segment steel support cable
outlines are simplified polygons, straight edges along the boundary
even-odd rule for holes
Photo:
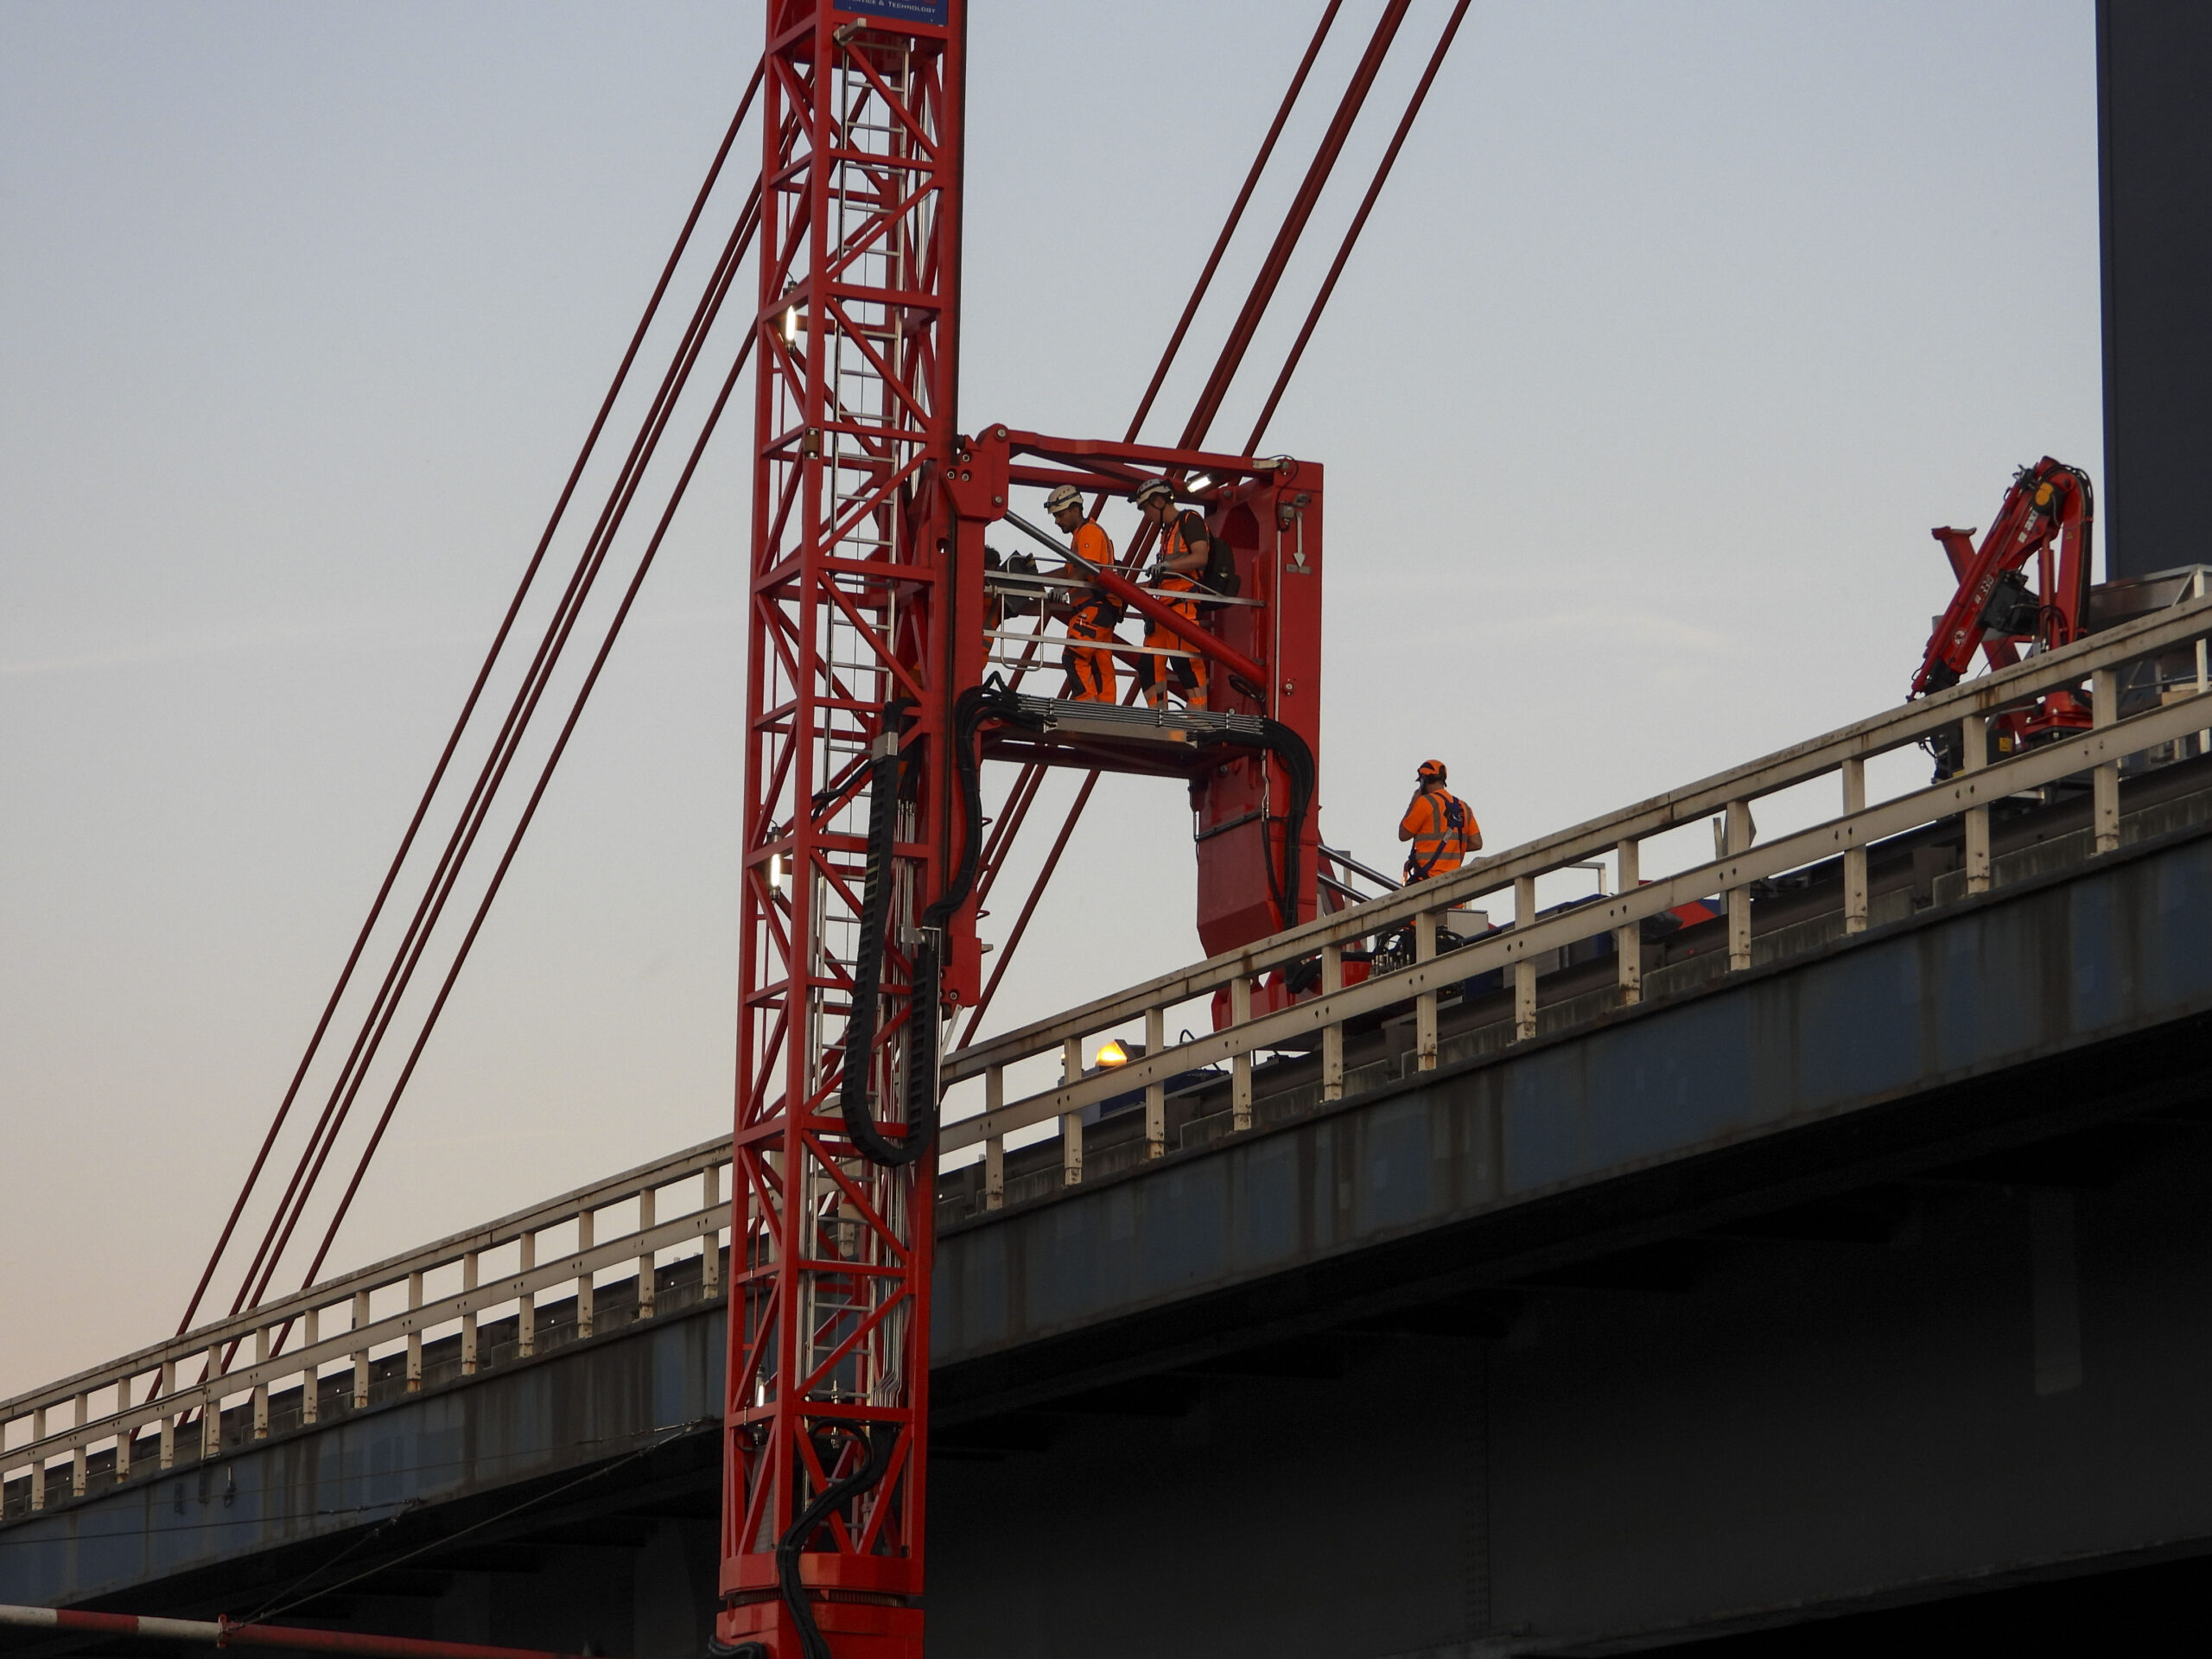
[[[1370,215],[1469,7],[1470,0],[1458,0],[1359,207],[1346,232],[1336,256],[1242,450],[1246,457],[1255,454]]]
[[[1173,362],[1253,193],[1340,8],[1342,0],[1329,0],[1322,16],[1175,327],[1152,378],[1125,433],[1124,442],[1135,442]]]
[[[757,187],[728,244],[581,559],[477,780],[359,1036],[295,1176],[241,1292],[239,1307],[264,1295],[397,1010],[537,708],[659,442],[757,226]]]
[[[217,1269],[556,531],[765,74],[765,58],[759,63],[588,431],[331,994],[177,1327],[179,1335],[188,1329]]]
[[[1411,3],[1411,0],[1389,0],[1319,146],[1274,240],[1176,447],[1185,449],[1200,448],[1262,318]]]
[[[1411,0],[1389,0],[1343,94],[1228,337],[1196,401],[1177,448],[1199,448],[1224,400],[1383,62],[1410,8]],[[1020,935],[1018,931],[1001,950],[991,981],[962,1040],[972,1039],[993,988],[1007,969]],[[1093,772],[1069,811],[1056,846],[1064,845],[1090,797]],[[1140,563],[1153,538],[1149,524],[1134,539],[1124,562],[1128,569]],[[1023,918],[1033,912],[1052,867],[1048,861],[1024,906]],[[1319,38],[1318,34],[1297,78],[1301,82]],[[1322,20],[1324,31],[1335,15],[1333,6]],[[1459,13],[1455,13],[1446,34],[1457,27]]]
[[[987,902],[1005,855],[1022,825],[1041,785],[1045,768],[1026,762],[1001,807],[1001,815],[984,848],[977,887],[978,903]]]
[[[1179,352],[1253,193],[1338,12],[1342,0],[1329,0],[1289,86],[1198,279],[1191,295],[1125,433],[1124,442],[1135,442]],[[1138,569],[1154,537],[1152,525],[1142,525],[1121,562],[1124,572]],[[1009,795],[1009,802],[1025,791],[1033,798],[1044,768],[1039,763],[1026,762]],[[1062,845],[1096,779],[1095,772],[1090,776],[1059,838]],[[987,855],[982,891],[986,898],[1003,858]],[[1017,686],[1029,663],[1027,654],[1009,683]],[[994,986],[1007,959],[1003,955],[992,979]],[[1103,495],[1095,499],[1091,514],[1095,517],[1103,501]],[[1023,913],[1034,907],[1034,892]],[[1016,827],[1027,810],[1025,800]],[[969,1029],[972,1035],[976,1020],[971,1020]]]
[[[302,1288],[313,1284],[428,1043],[605,665],[753,349],[758,329],[749,329],[709,413],[584,679],[429,1010],[302,1282]]]
[[[1031,918],[1052,876],[1095,786],[1102,773],[1093,769],[1086,776],[1008,937],[962,1037],[961,1047],[972,1042],[1010,961],[1018,948]]]
[[[505,721],[371,1011],[301,1160],[241,1290],[238,1306],[264,1296],[376,1053],[470,849],[542,693],[556,667],[573,626],[680,393],[711,321],[712,313],[742,256],[753,202],[748,200],[748,221],[741,221],[674,362],[597,526]]]
[[[609,536],[609,516],[633,491],[678,391],[674,378],[696,354],[706,306],[741,257],[760,193],[756,182],[649,411],[508,711],[360,1031],[251,1262],[232,1309],[232,1314],[262,1296],[276,1269],[269,1250],[282,1253],[328,1153],[325,1135],[334,1136],[348,1112],[360,1079],[357,1072],[372,1061],[384,1027],[411,975],[410,951],[419,955],[418,934],[435,921],[441,887],[449,889],[467,850],[462,838],[471,822],[490,810],[489,789],[502,752],[520,742],[528,717],[523,714],[532,684],[554,672],[565,634],[561,623],[583,603]]]

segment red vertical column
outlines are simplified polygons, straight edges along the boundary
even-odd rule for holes
[[[871,1161],[848,1136],[838,1099],[847,1067],[867,1066],[883,1135],[897,1141],[913,1020],[911,955],[919,918],[941,889],[954,848],[947,748],[950,550],[937,482],[955,442],[963,0],[768,0],[742,861],[742,916],[719,1641],[783,1659],[919,1659],[933,1157],[893,1166]],[[861,937],[871,760],[894,702],[905,709],[887,918],[880,936]],[[880,951],[881,992],[868,1052],[846,1052],[860,963]]]

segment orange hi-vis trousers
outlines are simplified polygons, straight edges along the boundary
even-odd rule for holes
[[[1067,678],[1062,695],[1069,700],[1119,704],[1118,669],[1111,649],[1088,648],[1072,642],[1062,654]],[[1070,642],[1091,641],[1113,642],[1116,639],[1112,629],[1078,619],[1071,619],[1065,632]]]
[[[1156,702],[1167,689],[1172,689],[1193,708],[1206,702],[1210,660],[1188,646],[1187,642],[1156,621],[1147,619],[1143,644],[1147,647],[1173,651],[1179,654],[1164,657],[1147,655],[1141,659],[1138,672],[1148,702]],[[1157,595],[1178,614],[1196,622],[1198,609],[1196,602],[1174,596],[1198,591],[1198,585],[1187,576],[1170,573],[1157,584]]]

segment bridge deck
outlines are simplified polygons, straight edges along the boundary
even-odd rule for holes
[[[959,1170],[944,1182],[934,1355],[936,1628],[963,1653],[1192,1651],[1237,1638],[1284,1654],[1610,1650],[1989,1581],[2212,1550],[2211,1465],[2191,1300],[2212,1277],[2212,1233],[2190,1195],[2211,1169],[2203,1044],[2212,1017],[2212,772],[2188,706],[2127,714],[2114,688],[2130,659],[2212,628],[2203,601],[1432,883],[954,1057],[954,1072],[976,1077],[1078,1038],[1510,882],[1522,912],[1513,931],[992,1111],[947,1139],[986,1146],[992,1179]],[[639,1654],[696,1653],[711,1596],[728,1151],[710,1143],[0,1405],[14,1476],[0,1484],[0,1599],[200,1613],[270,1605],[384,1630]],[[1548,920],[1529,909],[1533,876],[1670,824],[1841,768],[1847,810],[1831,823]],[[2098,731],[1872,810],[1852,795],[1865,754],[2094,671]],[[1727,919],[1643,946],[1638,919],[1715,888],[1728,892]],[[2041,1486],[1963,1471],[1964,1444],[2048,1473]],[[1872,1533],[1866,1519],[1928,1510],[1945,1524]],[[1006,1151],[1006,1134],[1057,1121],[1059,1142]],[[1128,1576],[1164,1587],[1131,1624]],[[626,1231],[594,1233],[593,1217],[628,1205]],[[2012,811],[2028,785],[2059,803]]]
[[[1588,1419],[1555,1422],[1509,1377],[1594,1339],[1591,1298],[1698,1299],[1724,1254],[1761,1238],[1894,1252],[1910,1233],[1962,1224],[1925,1193],[2030,1182],[2085,1158],[2108,1179],[2113,1126],[2194,1147],[2212,982],[2212,846],[2187,795],[2133,814],[2130,832],[2158,831],[2088,868],[2060,868],[1537,1040],[1389,1080],[1362,1096],[950,1228],[943,1243],[936,1368],[946,1618],[988,1603],[994,1507],[1043,1471],[1111,1468],[1110,1443],[1166,1479],[1192,1462],[1178,1439],[1229,1408],[1258,1423],[1332,1397],[1381,1410],[1408,1364],[1463,1372],[1472,1352],[1497,1398],[1468,1399],[1541,1489]],[[0,1599],[211,1609],[273,1594],[383,1524],[363,1562],[428,1543],[429,1555],[306,1611],[388,1628],[531,1634],[527,1618],[454,1612],[455,1586],[505,1582],[469,1550],[515,1550],[513,1577],[554,1571],[565,1549],[617,1551],[628,1586],[656,1550],[679,1559],[710,1512],[721,1320],[692,1260],[662,1269],[651,1321],[613,1286],[598,1292],[596,1336],[575,1338],[572,1309],[541,1306],[533,1356],[502,1351],[512,1332],[487,1323],[478,1374],[460,1376],[451,1344],[429,1345],[418,1391],[392,1356],[359,1410],[334,1382],[315,1425],[281,1394],[257,1441],[246,1408],[227,1413],[219,1453],[112,1486],[92,1467],[86,1494],[26,1515],[24,1482],[10,1484],[0,1545]],[[1861,1560],[1797,1566],[1804,1599],[1837,1602],[1989,1567],[1971,1527],[1878,1569]],[[2154,1540],[2135,1522],[2086,1512],[2012,1565],[2136,1552],[2183,1536],[2212,1540],[2212,1515],[2174,1511]],[[1522,1535],[1484,1559],[1485,1618],[1524,1603],[1534,1627],[1562,1634],[1557,1605],[1590,1606],[1588,1586],[1543,1585]],[[1727,1608],[1720,1575],[1620,1594],[1614,1634],[1707,1621]],[[2071,1345],[2045,1332],[2021,1340],[2020,1397],[2081,1372],[2079,1318]],[[633,1597],[596,1614],[611,1651],[646,1653]],[[1499,1514],[1535,1502],[1498,1465],[1481,1475]],[[394,1595],[412,1569],[435,1594]]]

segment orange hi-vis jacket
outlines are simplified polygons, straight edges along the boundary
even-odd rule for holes
[[[1173,683],[1192,705],[1202,704],[1206,699],[1210,662],[1202,653],[1190,650],[1185,641],[1158,623],[1147,619],[1144,645],[1188,654],[1148,658],[1145,683],[1149,687],[1155,676],[1163,683]],[[1196,601],[1182,597],[1202,591],[1201,584],[1185,574],[1165,571],[1155,586],[1159,596],[1179,615],[1195,620],[1198,613]],[[1163,563],[1192,551],[1183,531],[1181,513],[1170,517],[1162,526],[1158,557]]]
[[[1071,700],[1119,703],[1118,670],[1112,651],[1072,644],[1062,655],[1068,678],[1063,695]],[[1071,613],[1065,626],[1071,642],[1113,641],[1120,610],[1102,593],[1094,592],[1085,598],[1071,601]],[[1111,540],[1097,524],[1087,521],[1077,527],[1072,541],[1077,556],[1092,564],[1111,568],[1116,554]]]
[[[1402,821],[1400,830],[1412,838],[1412,849],[1406,861],[1407,880],[1418,880],[1459,868],[1480,833],[1479,825],[1466,804],[1442,788],[1416,793]]]

